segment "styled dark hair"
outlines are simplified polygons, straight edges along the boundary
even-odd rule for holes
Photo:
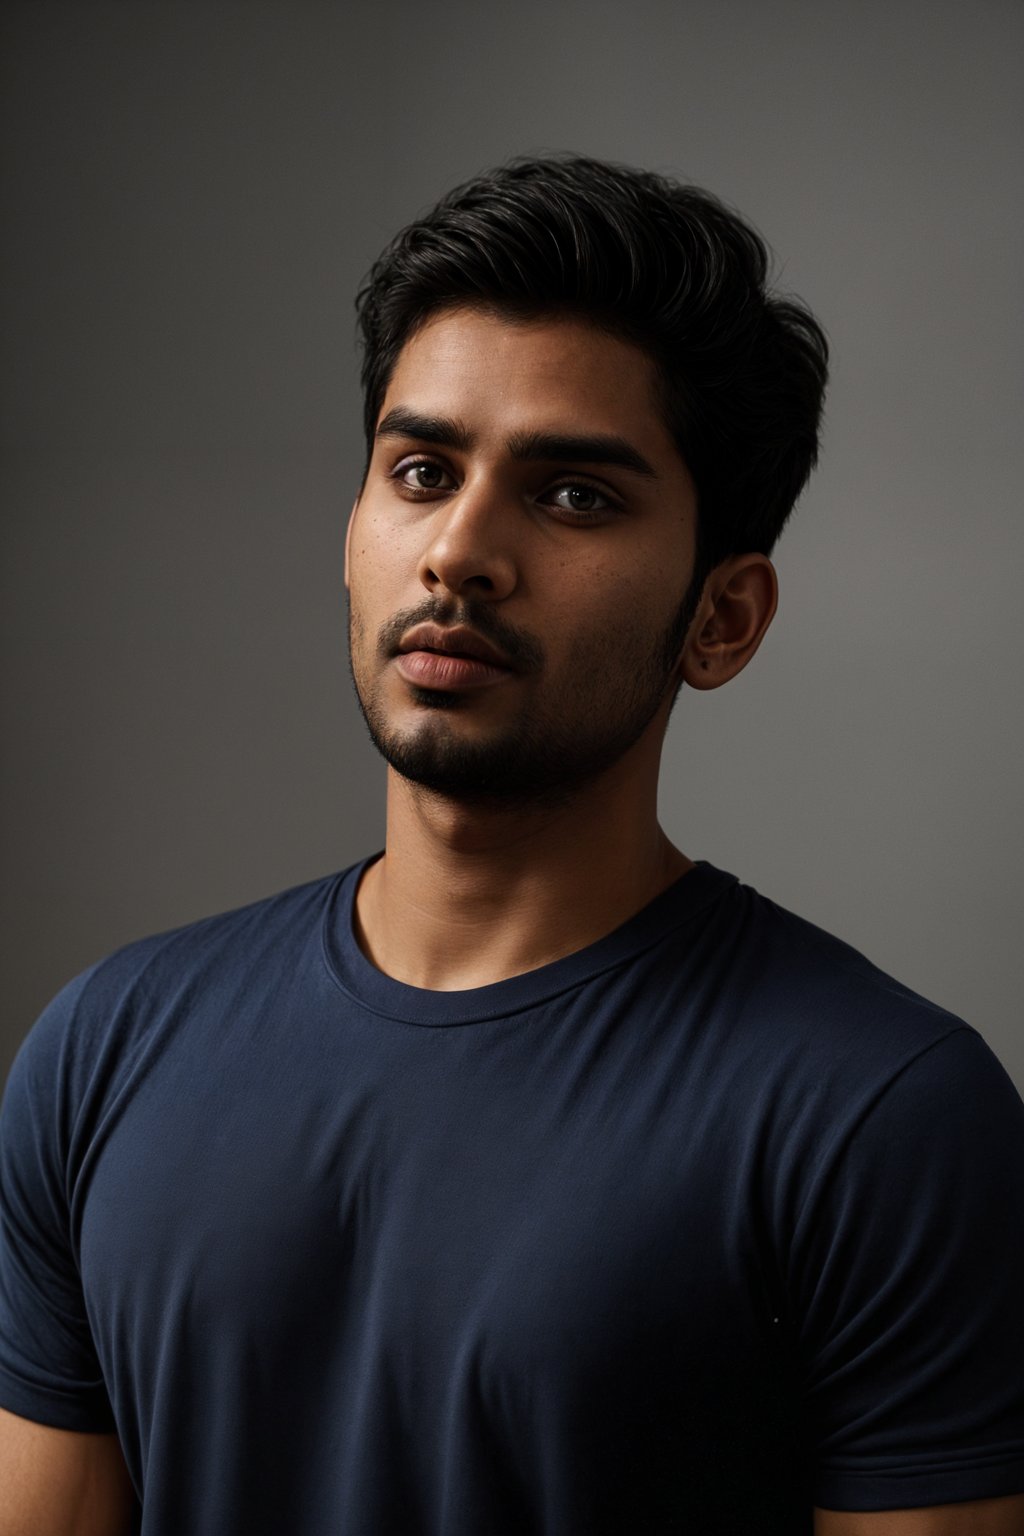
[[[453,189],[427,213],[397,233],[375,262],[355,300],[364,351],[361,370],[368,470],[379,412],[401,349],[421,323],[442,309],[476,303],[513,321],[563,314],[581,318],[641,348],[656,364],[659,402],[666,425],[694,479],[698,496],[697,569],[703,574],[732,553],[771,551],[817,459],[820,421],[827,374],[828,345],[820,325],[800,301],[768,292],[769,250],[753,228],[712,194],[658,174],[576,154],[516,158]]]

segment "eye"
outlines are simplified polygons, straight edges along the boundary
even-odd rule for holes
[[[615,503],[597,486],[585,481],[564,482],[553,488],[548,494],[557,497],[567,495],[570,499],[562,505],[562,510],[569,513],[578,520],[585,521],[615,509]]]
[[[404,460],[391,474],[391,478],[396,480],[405,488],[414,492],[426,492],[441,489],[440,480],[447,472],[438,463],[428,459]],[[411,475],[416,477],[410,480]]]

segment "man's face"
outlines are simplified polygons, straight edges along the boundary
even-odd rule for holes
[[[399,775],[468,804],[498,806],[562,804],[642,741],[661,740],[678,680],[695,547],[696,497],[692,480],[662,421],[654,399],[654,367],[641,351],[580,321],[556,318],[516,325],[476,308],[437,313],[404,345],[386,393],[365,486],[354,508],[346,545],[350,663],[359,702],[374,744]],[[486,676],[399,651],[413,627],[467,625],[508,660],[509,669]],[[538,435],[560,438],[617,438],[654,473],[601,461],[598,448],[527,442]],[[441,418],[460,441],[436,441]]]

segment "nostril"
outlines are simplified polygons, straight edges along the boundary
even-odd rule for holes
[[[445,587],[453,593],[458,594],[468,587],[478,587],[481,591],[492,593],[495,589],[495,584],[492,578],[484,575],[473,575],[461,580],[446,580],[438,576],[433,571],[427,571],[424,577],[425,584]]]

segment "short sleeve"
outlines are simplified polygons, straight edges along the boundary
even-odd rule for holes
[[[114,1430],[114,1419],[92,1338],[79,1272],[71,1241],[66,1161],[64,1045],[80,985],[72,983],[51,1003],[22,1044],[9,1074],[0,1106],[0,1406],[23,1417],[55,1427],[99,1433]]]
[[[998,1060],[976,1032],[963,1025],[915,1056],[869,1101],[833,1156],[801,1216],[793,1254],[793,1284],[815,1505],[840,1511],[904,1508],[1024,1493],[1024,1104]]]

